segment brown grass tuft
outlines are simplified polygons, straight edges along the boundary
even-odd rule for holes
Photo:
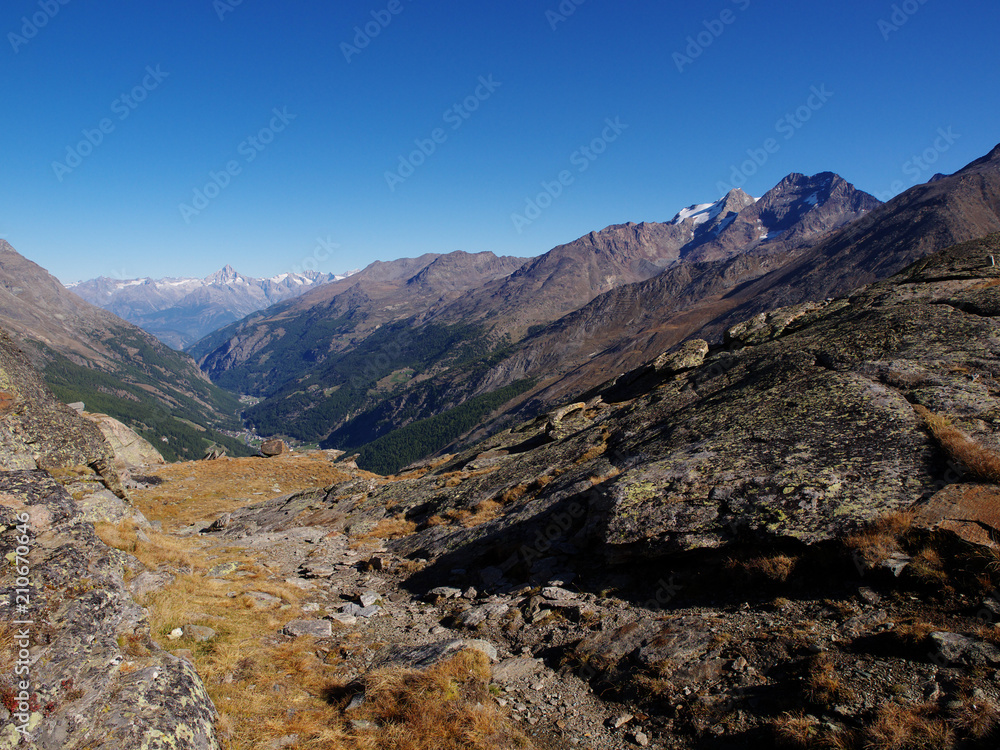
[[[398,515],[392,518],[382,519],[371,532],[362,536],[369,538],[389,540],[402,538],[411,534],[416,531],[417,525],[415,522],[408,520],[402,515]]]
[[[853,556],[856,561],[870,568],[882,563],[894,553],[901,551],[901,539],[912,527],[914,515],[909,512],[893,512],[880,519],[864,530],[844,539],[844,546]]]
[[[874,722],[863,730],[863,747],[872,750],[947,750],[955,745],[955,734],[943,719],[936,717],[936,706],[904,706],[893,703],[885,703],[879,710]]]
[[[776,583],[785,583],[791,575],[797,563],[797,558],[782,554],[766,556],[758,556],[746,559],[731,558],[726,562],[726,567],[730,572],[735,573],[746,580],[754,581],[761,579]]]
[[[806,694],[810,701],[821,706],[828,706],[841,702],[852,702],[856,697],[851,689],[844,686],[837,672],[832,659],[828,654],[823,653],[815,656],[809,662],[806,683]]]
[[[813,718],[809,718],[803,712],[792,713],[788,712],[771,721],[771,727],[779,747],[798,748],[806,748],[813,747],[819,731],[818,722]]]
[[[530,742],[514,728],[505,714],[500,711],[489,691],[490,670],[488,657],[477,651],[467,650],[423,672],[393,668],[379,671],[367,676],[364,681],[365,700],[356,717],[372,723],[371,728],[358,730],[354,738],[358,748],[388,750],[505,750],[509,748],[531,748]]]
[[[983,480],[993,483],[1000,483],[1000,455],[983,446],[955,427],[948,416],[934,413],[922,406],[918,405],[913,408],[923,420],[928,429],[938,442],[951,458],[960,463],[971,473]]]

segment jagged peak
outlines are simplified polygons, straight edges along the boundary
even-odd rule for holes
[[[220,284],[231,283],[243,277],[229,264],[226,264],[223,268],[203,280],[210,284]]]

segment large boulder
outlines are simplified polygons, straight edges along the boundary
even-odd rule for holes
[[[116,468],[121,472],[165,464],[164,458],[154,446],[126,425],[106,414],[84,412],[83,416],[98,427],[111,447]]]
[[[277,439],[276,439],[263,442],[260,447],[260,451],[264,456],[269,458],[279,456],[289,452],[288,446],[283,440]]]
[[[616,426],[624,437],[617,449],[630,467],[602,489],[592,519],[604,543],[621,554],[647,554],[722,545],[742,534],[758,538],[794,538],[810,544],[845,534],[889,512],[929,499],[945,482],[940,450],[913,404],[950,415],[986,448],[997,448],[995,377],[1000,368],[1000,328],[990,303],[1000,295],[997,269],[989,266],[988,250],[1000,242],[999,236],[932,255],[897,276],[829,305],[799,306],[785,316],[778,311],[769,316],[781,324],[755,337],[744,331],[730,340],[761,342],[718,353],[683,379],[669,383],[631,407]]]
[[[135,603],[123,580],[123,566],[136,567],[140,563],[103,545],[66,491],[43,471],[0,472],[0,552],[13,562],[0,571],[0,596],[4,602],[27,601],[23,611],[6,613],[7,623],[25,636],[26,671],[17,674],[12,660],[0,676],[1,688],[18,696],[23,681],[28,683],[22,705],[0,707],[0,723],[6,727],[0,738],[0,747],[19,747],[16,727],[23,724],[33,737],[28,746],[44,750],[83,747],[99,750],[146,747],[179,750],[218,750],[214,727],[216,711],[197,674],[187,662],[162,650],[151,640],[145,611]],[[21,566],[27,570],[28,585],[18,578]],[[15,589],[26,589],[22,601],[15,598]]]

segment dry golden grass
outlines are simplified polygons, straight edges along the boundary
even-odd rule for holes
[[[487,522],[497,517],[504,506],[500,503],[493,500],[485,500],[475,505],[473,514],[461,520],[461,525],[466,528],[471,528]]]
[[[818,722],[813,718],[809,718],[802,712],[787,712],[771,721],[771,727],[779,746],[793,748],[806,748],[813,747],[819,732]]]
[[[124,521],[118,524],[103,523],[94,524],[95,531],[100,539],[110,547],[124,551],[134,556],[148,568],[156,569],[162,565],[178,568],[205,569],[212,566],[200,547],[194,540],[177,538],[148,530],[144,532],[149,541],[142,541],[137,534],[138,528],[132,521]]]
[[[791,575],[797,563],[796,558],[783,554],[767,556],[758,556],[747,559],[731,558],[726,563],[727,570],[738,575],[744,579],[752,581],[761,579],[776,583],[785,583]]]
[[[926,583],[935,584],[942,586],[947,585],[949,581],[949,577],[945,569],[943,561],[939,553],[932,546],[926,546],[914,555],[910,567],[910,573]]]
[[[942,626],[922,620],[910,618],[899,622],[891,632],[892,639],[906,648],[914,649],[922,646],[931,633],[942,630]]]
[[[398,539],[409,535],[416,531],[417,525],[415,522],[408,520],[402,514],[397,516],[380,520],[372,531],[362,536],[361,538],[378,539],[387,540]]]
[[[964,737],[976,740],[981,740],[995,733],[1000,725],[1000,710],[992,704],[981,702],[965,701],[957,716],[953,717],[953,721],[956,727]]]
[[[828,654],[823,653],[810,658],[806,683],[806,694],[810,701],[821,706],[828,706],[841,702],[851,702],[855,698],[853,691],[842,683],[832,659]]]
[[[924,421],[927,428],[950,457],[961,464],[971,473],[983,480],[994,483],[1000,483],[1000,455],[978,443],[953,425],[949,417],[931,412],[924,407],[918,405],[913,408]]]
[[[874,721],[862,731],[863,748],[874,750],[947,750],[955,745],[955,734],[945,721],[935,716],[936,706],[904,706],[894,703],[885,703],[879,710]]]
[[[880,519],[861,532],[845,538],[843,543],[846,550],[852,554],[855,560],[871,568],[888,559],[892,554],[901,550],[901,539],[913,526],[913,514],[908,512],[893,512]]]
[[[198,523],[208,523],[224,513],[265,501],[272,497],[297,491],[327,486],[348,480],[353,476],[383,479],[367,472],[349,471],[331,462],[322,451],[302,454],[291,454],[270,459],[252,458],[225,458],[216,460],[178,463],[159,467],[150,473],[165,481],[157,486],[131,492],[135,505],[152,521],[162,521],[165,530],[172,530]]]
[[[212,540],[196,537],[177,537],[145,531],[148,541],[140,540],[132,523],[97,525],[99,535],[111,546],[131,553],[152,569],[166,569],[175,575],[174,582],[139,601],[148,610],[151,637],[166,649],[186,649],[220,714],[217,726],[222,750],[258,750],[277,738],[298,734],[295,750],[371,750],[375,748],[496,750],[531,746],[514,730],[489,693],[489,662],[478,652],[468,652],[423,674],[400,670],[379,673],[373,680],[362,712],[345,716],[342,706],[331,703],[330,685],[337,685],[344,656],[365,652],[373,646],[349,630],[339,632],[336,652],[310,638],[287,639],[279,633],[289,621],[304,616],[299,606],[304,592],[276,578],[264,563],[240,548],[218,548]],[[181,526],[231,510],[236,501],[217,489],[221,474],[209,482],[188,481],[180,492],[175,478],[144,492],[144,510],[165,505],[167,509],[146,514]],[[171,632],[190,623],[211,627],[217,635],[201,643],[186,637],[170,640]],[[416,526],[400,517],[385,519],[374,532],[387,538],[412,531]],[[138,659],[146,654],[145,634],[123,637],[119,644],[128,657]],[[271,487],[276,478],[261,473],[268,468],[278,474],[290,467],[256,459],[254,481]],[[220,461],[182,465],[177,475],[204,478],[203,465],[217,473]],[[227,562],[239,562],[238,578],[209,577],[210,568]],[[280,598],[280,604],[260,603],[247,593],[257,591]],[[371,729],[355,729],[348,720],[361,718],[378,723]],[[193,490],[197,493],[186,506],[176,498]],[[156,492],[163,492],[165,501],[179,504],[173,507],[158,499]],[[138,669],[139,663],[129,661],[124,669]],[[292,490],[286,474],[281,488]],[[8,635],[0,628],[0,648]]]
[[[13,626],[6,619],[0,622],[0,675],[12,673],[16,664],[16,653],[14,637],[16,632]]]
[[[499,709],[489,692],[490,670],[488,657],[478,651],[467,650],[422,672],[394,668],[375,672],[364,679],[365,701],[356,713],[358,718],[372,723],[372,728],[356,731],[351,738],[357,750],[502,750],[531,747],[530,742],[514,728],[508,717]]]
[[[601,475],[593,475],[589,477],[589,480],[592,485],[598,485],[621,474],[621,469],[617,467],[612,467],[608,473]]]
[[[574,461],[575,465],[580,465],[588,462],[607,452],[607,444],[602,442],[591,447]]]
[[[515,502],[521,499],[529,491],[529,484],[519,484],[504,490],[500,497],[500,503],[507,505]]]

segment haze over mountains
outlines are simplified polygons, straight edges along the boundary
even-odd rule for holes
[[[222,326],[241,319],[256,311],[300,295],[320,285],[350,276],[308,271],[285,273],[267,279],[257,279],[240,274],[229,264],[222,269],[205,278],[119,279],[104,277],[68,284],[68,288],[92,304],[99,306],[145,329],[173,348],[181,350]]]

